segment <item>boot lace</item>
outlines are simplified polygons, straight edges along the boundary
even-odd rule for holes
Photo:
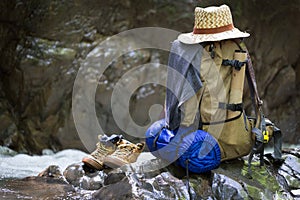
[[[114,154],[115,156],[120,157],[126,157],[133,153],[135,148],[136,147],[130,146],[132,145],[128,145],[124,144],[126,145],[120,145],[118,151],[115,151]]]

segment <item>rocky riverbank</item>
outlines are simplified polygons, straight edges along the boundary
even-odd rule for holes
[[[0,182],[0,196],[9,199],[19,198],[42,199],[142,199],[252,199],[300,199],[300,149],[284,149],[284,163],[280,165],[274,165],[271,154],[266,154],[264,161],[265,165],[261,167],[257,166],[255,161],[252,167],[252,179],[247,176],[247,163],[244,159],[240,159],[222,163],[219,168],[205,174],[191,174],[187,177],[185,170],[174,165],[165,166],[161,168],[163,162],[156,159],[147,152],[142,153],[137,163],[112,170],[107,168],[102,171],[94,171],[83,165],[80,161],[69,164],[66,168],[55,165],[51,165],[36,175],[18,179],[2,179]],[[67,156],[74,155],[71,149],[68,153],[62,154],[61,161]],[[54,154],[55,159],[60,157],[56,154]],[[188,190],[187,182],[191,188]]]

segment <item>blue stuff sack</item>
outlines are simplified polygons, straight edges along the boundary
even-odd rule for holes
[[[175,162],[180,166],[184,168],[188,167],[188,170],[195,173],[203,173],[211,170],[216,168],[220,165],[221,159],[221,152],[218,144],[215,138],[211,135],[203,130],[189,131],[189,128],[183,128],[178,130],[172,131],[165,128],[165,120],[163,119],[154,123],[150,126],[146,132],[146,143],[149,149],[154,156],[161,158],[170,162]]]
[[[165,128],[165,121],[166,120],[162,119],[161,120],[154,122],[146,132],[146,143],[151,153],[156,157],[161,157],[159,156],[159,152],[158,150],[164,147],[169,144],[171,140],[174,136],[173,132]]]

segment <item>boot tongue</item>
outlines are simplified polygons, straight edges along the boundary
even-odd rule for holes
[[[99,137],[99,141],[104,147],[109,148],[115,148],[116,144],[119,143],[122,138],[122,136],[116,135],[112,134],[114,135],[112,135],[108,137],[105,135],[104,135],[101,137]]]

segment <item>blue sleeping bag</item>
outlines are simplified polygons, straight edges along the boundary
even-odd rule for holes
[[[146,132],[146,143],[149,149],[154,156],[161,158],[171,163],[175,162],[182,167],[186,168],[187,166],[189,171],[196,173],[203,173],[211,170],[216,168],[220,165],[221,159],[221,154],[219,146],[217,142],[213,136],[206,132],[202,130],[198,130],[194,131],[190,128],[180,128],[176,130],[172,131],[165,127],[165,120],[163,119],[154,123],[150,126]]]

